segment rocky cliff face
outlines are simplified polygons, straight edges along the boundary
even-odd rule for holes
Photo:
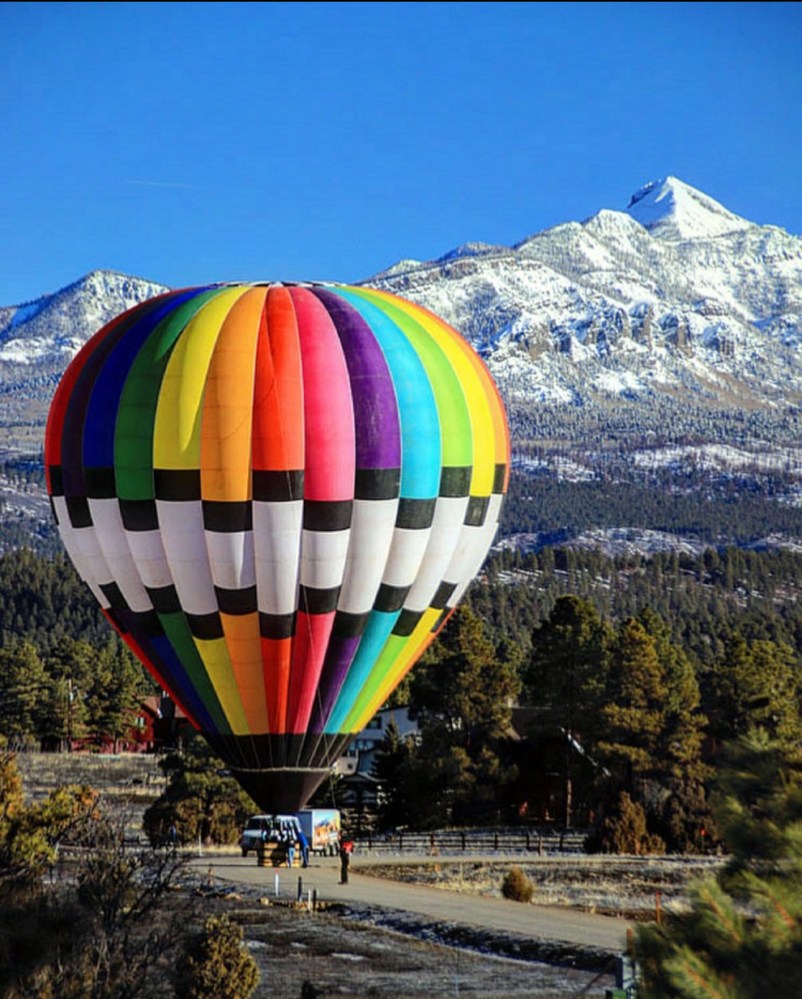
[[[625,211],[603,210],[583,222],[569,222],[534,235],[509,248],[470,243],[431,263],[405,262],[365,282],[402,294],[432,309],[463,332],[487,360],[513,412],[532,418],[538,407],[566,406],[607,411],[628,402],[668,408],[774,410],[797,405],[802,391],[802,240],[776,227],[755,225],[729,212],[711,198],[673,178],[646,185],[634,195]]]

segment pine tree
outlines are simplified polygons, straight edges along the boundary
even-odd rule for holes
[[[190,944],[177,970],[176,983],[176,995],[186,999],[249,999],[259,982],[260,975],[257,963],[246,947],[242,929],[225,915],[209,917],[204,924],[203,930]]]
[[[703,761],[702,749],[708,720],[700,710],[701,694],[696,672],[690,658],[682,648],[671,641],[668,627],[658,615],[648,609],[641,613],[639,620],[652,638],[665,677],[666,695],[654,777],[663,792],[653,804],[649,823],[671,851],[694,852],[702,850],[713,837],[714,827],[707,799],[706,783],[710,776],[710,767]]]
[[[714,733],[719,739],[730,741],[744,734],[752,726],[762,727],[780,741],[797,741],[802,725],[800,718],[800,678],[793,650],[786,644],[762,639],[748,640],[736,632],[727,643],[723,655],[715,664],[711,683],[716,711],[710,713]]]
[[[598,713],[604,696],[609,649],[613,635],[612,630],[588,601],[572,595],[559,597],[547,620],[533,631],[531,658],[524,672],[525,691],[528,703],[544,707],[544,718],[548,723],[569,733],[592,739],[598,724]]]
[[[247,818],[254,810],[253,802],[230,776],[225,775],[222,761],[216,757],[204,739],[199,736],[191,736],[187,741],[184,751],[167,754],[159,765],[169,780],[166,789],[146,811],[143,817],[143,826],[153,844],[161,842],[169,826],[175,823],[181,842],[234,843]]]
[[[690,913],[670,916],[664,924],[650,924],[638,929],[636,951],[641,968],[644,994],[651,999],[696,999],[702,995],[727,999],[762,999],[767,995],[787,997],[802,995],[802,751],[771,740],[764,731],[752,730],[728,748],[726,764],[716,782],[715,813],[725,845],[732,858],[716,879],[707,879],[693,888]]]
[[[607,727],[607,734],[600,746],[610,766],[619,773],[624,789],[632,791],[643,778],[651,777],[661,770],[660,754],[668,692],[665,674],[653,639],[640,622],[628,618],[619,628],[611,660],[608,688],[608,701],[601,713]]]
[[[112,639],[95,656],[95,669],[86,694],[87,724],[98,740],[110,739],[116,742],[125,737],[130,730],[139,705],[147,689],[143,682],[144,676],[142,669],[129,652],[116,639]]]
[[[384,739],[376,755],[372,774],[379,783],[378,820],[381,829],[392,829],[416,823],[414,803],[408,797],[408,784],[413,748],[410,740],[401,738],[394,722],[391,721],[386,730]]]
[[[29,640],[15,641],[0,651],[0,733],[22,742],[30,742],[40,739],[46,726],[43,707],[47,699],[50,683],[36,647]]]
[[[495,815],[504,788],[515,775],[498,753],[508,733],[512,708],[521,684],[513,661],[498,655],[482,621],[467,608],[461,607],[456,611],[414,672],[410,688],[410,716],[419,722],[421,742],[410,768],[411,792],[429,813],[420,820],[434,825]]]
[[[533,631],[531,657],[523,675],[529,704],[542,706],[542,723],[545,728],[563,734],[565,747],[562,760],[566,827],[572,825],[573,775],[573,742],[578,739],[591,751],[599,735],[600,712],[604,695],[612,630],[588,602],[573,595],[559,597],[547,620]]]
[[[627,792],[621,791],[601,823],[586,841],[586,848],[591,852],[640,855],[652,853],[664,853],[665,845],[661,839],[648,831],[646,817],[642,806],[633,800]]]
[[[466,744],[483,741],[506,733],[511,715],[511,705],[518,696],[520,684],[515,661],[499,657],[481,619],[466,608],[460,607],[453,615],[433,646],[428,650],[414,674],[411,686],[411,714],[425,726],[430,719],[435,719],[439,727],[444,726]]]

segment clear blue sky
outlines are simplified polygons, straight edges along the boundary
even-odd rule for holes
[[[175,286],[227,280],[362,280],[403,258],[432,259],[469,240],[508,244],[560,222],[583,219],[602,208],[625,209],[631,194],[648,181],[672,174],[752,220],[802,234],[802,3],[213,3],[4,3],[0,7],[0,223],[2,230],[0,305],[14,305],[58,289],[96,268],[115,270]]]

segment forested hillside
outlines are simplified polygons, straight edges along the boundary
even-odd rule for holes
[[[705,663],[718,653],[727,637],[736,630],[749,636],[787,642],[802,658],[802,553],[787,550],[753,551],[731,548],[718,552],[710,548],[698,556],[670,553],[610,558],[598,550],[546,547],[538,552],[503,551],[489,556],[483,571],[467,592],[465,603],[483,620],[496,640],[514,640],[526,649],[531,645],[532,630],[548,617],[560,595],[573,594],[589,602],[602,616],[614,623],[649,609],[662,617],[670,627],[672,638]],[[51,559],[22,550],[0,558],[0,635],[4,646],[12,641],[26,639],[47,655],[65,639],[82,640],[100,648],[114,635],[93,597],[64,555]]]
[[[484,572],[468,591],[467,604],[486,622],[494,635],[511,639],[528,648],[534,629],[550,614],[559,596],[573,594],[587,601],[606,619],[615,623],[650,609],[665,621],[675,641],[705,664],[720,654],[728,638],[736,631],[751,638],[787,643],[802,660],[802,553],[787,550],[753,551],[729,547],[721,552],[709,548],[697,557],[674,552],[609,558],[597,550],[583,550],[563,547],[525,554],[509,550],[488,557]]]
[[[0,558],[0,737],[6,737],[14,748],[62,748],[76,739],[87,740],[97,746],[127,738],[144,696],[154,691],[153,684],[139,663],[114,633],[91,594],[64,556],[50,559],[23,549]]]
[[[586,530],[627,527],[661,531],[691,538],[699,547],[748,546],[774,535],[802,539],[802,507],[791,502],[798,487],[796,477],[781,470],[759,476],[752,474],[712,474],[691,465],[684,468],[657,468],[635,475],[631,468],[626,474],[611,465],[603,474],[597,467],[589,477],[573,481],[555,478],[552,474],[513,473],[502,514],[500,537],[528,533],[545,533],[545,543],[562,544]]]
[[[389,733],[375,771],[385,791],[378,821],[386,827],[417,827],[527,821],[595,825],[595,848],[634,851],[703,849],[715,840],[708,796],[720,749],[757,727],[784,746],[802,741],[802,554],[785,551],[706,550],[698,556],[669,553],[612,558],[596,551],[561,547],[526,553],[509,549],[492,555],[452,620],[392,698],[394,704],[405,704],[420,727],[419,741],[405,741]],[[65,557],[52,559],[23,550],[0,558],[0,733],[16,747],[59,746],[79,735],[99,744],[123,738],[152,682],[115,635]]]
[[[4,648],[13,640],[29,640],[43,653],[48,654],[65,639],[87,642],[96,647],[104,645],[114,633],[88,588],[80,579],[65,555],[59,555],[52,559],[22,549],[0,558],[0,636]]]

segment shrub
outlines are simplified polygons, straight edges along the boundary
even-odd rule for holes
[[[183,927],[182,913],[188,905],[172,894],[184,859],[173,854],[154,854],[125,847],[121,826],[94,810],[95,794],[64,787],[13,816],[17,826],[11,853],[0,848],[0,996],[63,999],[117,997],[129,999],[162,995],[163,963],[172,963]],[[56,868],[57,878],[45,887],[46,866],[29,861],[52,847],[52,842],[75,842],[83,848],[65,870]],[[0,788],[0,814],[5,802]]]
[[[502,893],[504,897],[513,900],[526,903],[530,902],[534,895],[534,886],[519,867],[512,867],[506,874],[502,883]]]
[[[647,828],[646,816],[642,807],[638,802],[632,800],[629,794],[622,791],[611,811],[602,822],[597,830],[586,839],[585,848],[592,853],[599,852],[625,855],[630,854],[638,855],[659,854],[665,852],[665,843],[660,837],[650,833]]]
[[[176,985],[176,996],[187,999],[248,999],[258,984],[260,976],[256,962],[244,944],[242,930],[224,915],[207,919],[201,932],[190,941],[177,970]]]

